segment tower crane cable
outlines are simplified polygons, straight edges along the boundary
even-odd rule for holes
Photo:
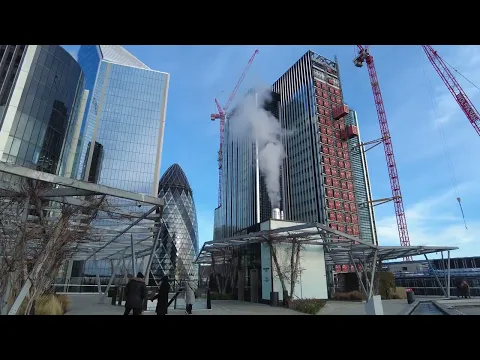
[[[478,90],[480,91],[480,88],[474,83],[462,74],[455,68],[451,65],[444,59],[443,58],[444,63],[448,65],[451,68],[458,74],[462,77],[473,86]]]
[[[427,81],[427,87],[432,104],[436,124],[439,131],[448,165],[451,177],[452,184],[455,192],[462,216],[466,230],[468,230],[461,201],[461,198],[459,194],[454,168],[452,163],[448,146],[442,124],[439,120],[437,109],[437,104],[434,96],[433,95],[433,87],[429,76],[426,70],[425,63],[426,59],[422,55],[422,68]]]

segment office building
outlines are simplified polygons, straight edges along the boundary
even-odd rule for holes
[[[80,124],[85,105],[84,76],[80,67],[73,57],[61,47],[56,45],[0,45],[0,160],[6,162],[67,177],[76,160],[77,144],[75,134],[76,125]]]
[[[162,276],[167,275],[170,279],[183,280],[197,277],[198,268],[193,263],[198,252],[198,226],[193,193],[187,178],[181,167],[177,164],[172,164],[162,176],[159,183],[159,192],[158,196],[164,199],[165,203],[163,211],[161,231],[158,245],[152,261],[151,272],[153,279],[158,282]]]
[[[87,109],[81,131],[82,149],[80,156],[80,167],[77,172],[77,178],[130,191],[157,196],[169,82],[169,74],[151,69],[119,45],[81,45],[78,55],[78,61],[85,74],[86,80],[86,88],[90,93],[87,103]]]
[[[224,136],[223,154],[222,197],[222,205],[215,209],[214,224],[214,239],[232,236],[238,232],[251,226],[270,219],[272,212],[272,208],[267,191],[264,176],[260,170],[258,149],[257,142],[249,136],[237,136],[231,125],[236,121],[237,108],[227,115]],[[246,94],[253,96],[256,106],[267,111],[278,119],[279,113],[279,105],[280,99],[278,94],[271,92],[268,97],[264,95],[259,98],[253,89]],[[282,197],[282,191],[279,196]]]
[[[277,117],[285,131],[281,136],[286,155],[281,168],[281,181],[282,195],[280,208],[283,220],[304,223],[320,222],[334,229],[374,242],[376,238],[373,213],[366,203],[371,199],[366,160],[364,154],[356,155],[360,149],[351,149],[359,143],[356,115],[350,113],[344,101],[337,63],[309,50],[285,73],[272,85],[272,91],[279,95],[280,101]],[[222,209],[217,209],[215,215],[215,223],[223,226],[215,226],[216,238],[229,236],[264,220],[253,218],[243,222],[238,220],[244,214],[255,213],[255,203],[242,196],[242,190],[247,194],[254,194],[254,171],[247,173],[248,169],[253,168],[255,156],[247,155],[243,160],[241,147],[229,141],[224,147],[223,170],[224,177]],[[337,273],[352,271],[349,266],[337,267],[333,269]],[[359,211],[359,204],[366,205],[366,210]],[[329,278],[329,285],[333,285],[333,278]],[[233,161],[236,155],[239,161]],[[226,139],[230,136],[227,130]]]
[[[365,149],[361,144],[361,138],[356,111],[350,109],[348,115],[345,116],[345,126],[351,125],[356,127],[358,131],[358,136],[351,137],[348,141],[348,146],[350,150],[353,180],[356,198],[358,205],[359,228],[361,240],[378,245],[377,235],[375,221],[374,209],[371,202],[372,198],[370,182]]]
[[[169,74],[151,69],[120,45],[81,45],[78,54],[78,61],[85,75],[85,88],[90,92],[86,104],[87,109],[80,129],[81,149],[79,157],[79,163],[74,176],[79,179],[129,191],[157,196],[160,170],[169,81]],[[71,276],[88,278],[99,269],[102,276],[109,276],[111,270],[109,261],[98,261],[97,265],[90,260],[79,264],[75,264],[73,268],[79,270]],[[139,212],[137,207],[126,207],[120,199],[111,206],[121,207],[123,212]],[[111,220],[95,220],[98,226],[116,225]],[[149,227],[153,225],[153,220],[143,220],[137,225]],[[133,234],[134,241],[139,240],[143,234]]]

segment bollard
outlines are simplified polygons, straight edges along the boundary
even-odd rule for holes
[[[211,309],[211,298],[210,289],[207,289],[206,293],[207,303],[207,309]]]
[[[111,296],[112,294],[111,299],[112,297],[111,302],[112,305],[116,305],[116,301],[118,290],[118,289],[116,286],[111,288]]]
[[[278,302],[279,294],[278,292],[271,292],[270,295],[270,305],[275,307],[278,306]]]
[[[411,289],[407,289],[406,293],[407,297],[407,302],[408,304],[412,304],[415,300],[415,295],[413,290]]]

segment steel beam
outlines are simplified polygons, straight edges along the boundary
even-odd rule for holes
[[[97,259],[96,253],[93,254],[95,267],[96,271],[96,275],[98,287],[98,292],[100,296],[102,293],[101,288],[100,271]]]
[[[448,250],[447,253],[447,297],[450,298],[450,292],[451,288],[450,286],[451,276],[450,259],[450,250]]]
[[[131,235],[131,250],[132,266],[133,276],[136,276],[136,264],[135,251],[134,246],[133,235]]]
[[[4,172],[9,174],[59,185],[97,193],[130,200],[137,201],[143,203],[160,206],[164,205],[163,199],[143,194],[139,194],[98,184],[64,177],[34,170],[20,166],[2,162],[0,162],[0,172]]]

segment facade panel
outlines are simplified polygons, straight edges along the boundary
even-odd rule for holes
[[[67,158],[77,150],[72,144],[76,120],[81,110],[81,100],[84,88],[84,76],[80,67],[73,57],[58,45],[0,45],[0,148],[1,160],[7,162],[54,174],[64,175]]]

